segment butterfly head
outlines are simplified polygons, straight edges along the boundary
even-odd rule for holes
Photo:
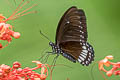
[[[52,42],[49,42],[50,47],[51,46],[52,46],[56,45]]]

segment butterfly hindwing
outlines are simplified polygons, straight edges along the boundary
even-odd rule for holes
[[[94,59],[94,51],[92,47],[89,43],[85,42],[87,43],[83,43],[81,44],[82,46],[82,50],[78,58],[78,62],[82,64],[83,65],[84,65],[88,66]]]

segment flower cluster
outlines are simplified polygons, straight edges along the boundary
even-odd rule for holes
[[[31,2],[29,1],[21,0],[20,4],[18,6],[11,16],[7,18],[1,14],[0,15],[0,40],[3,40],[8,42],[9,43],[4,46],[0,43],[0,49],[4,48],[5,47],[12,41],[12,37],[16,38],[16,39],[20,37],[20,33],[18,32],[14,32],[13,29],[12,25],[8,24],[7,25],[7,21],[16,19],[22,16],[32,13],[36,13],[36,11],[34,11],[26,12],[29,10],[33,7],[37,5],[38,4],[34,4],[28,8],[20,12],[19,12],[23,7],[29,3]],[[17,2],[15,0],[13,1]]]
[[[106,74],[108,77],[112,76],[112,74],[116,75],[120,75],[120,70],[118,70],[120,67],[120,62],[115,63],[108,61],[113,59],[113,56],[111,55],[107,56],[103,59],[104,60],[99,61],[99,70],[102,71],[106,72]],[[104,64],[106,67],[110,67],[112,64],[112,69],[108,71],[104,68]]]
[[[30,80],[28,79],[33,80],[45,80],[47,78],[48,74],[48,69],[46,69],[50,67],[49,66],[48,64],[42,64],[41,62],[37,61],[32,61],[32,62],[37,64],[37,67],[31,68],[27,67],[23,69],[21,68],[21,64],[18,62],[14,62],[12,67],[8,66],[9,65],[2,64],[0,67],[0,80]],[[40,74],[34,71],[32,71],[37,69],[40,69]]]
[[[12,41],[12,37],[16,38],[16,39],[20,37],[20,33],[18,32],[14,32],[12,26],[13,25],[7,24],[4,22],[6,19],[4,16],[3,17],[1,13],[0,15],[0,40],[3,40],[8,42],[9,43]],[[8,44],[7,44],[3,47],[1,43],[0,44],[0,49],[1,49],[7,46]]]

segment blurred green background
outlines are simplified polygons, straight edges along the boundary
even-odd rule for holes
[[[49,37],[54,43],[55,40],[55,36],[57,25],[61,17],[67,9],[71,7],[72,6],[76,6],[79,8],[85,9],[83,10],[85,11],[87,18],[88,42],[94,47],[95,53],[95,60],[91,65],[87,67],[83,66],[78,63],[75,64],[60,56],[59,57],[56,64],[64,64],[72,67],[73,68],[69,68],[64,66],[56,66],[54,71],[53,74],[53,80],[65,80],[68,78],[71,80],[92,80],[91,75],[91,71],[92,65],[94,65],[96,61],[98,61],[102,59],[106,56],[111,54],[115,57],[114,62],[120,61],[120,51],[119,53],[120,47],[120,0],[34,0],[22,9],[23,10],[32,5],[33,4],[38,4],[38,6],[34,7],[30,10],[28,11],[35,11],[39,12],[35,14],[31,14],[21,17],[18,19],[6,22],[14,26],[15,30],[21,33],[21,35],[20,39],[13,39],[11,43],[5,48],[1,50],[0,51],[0,64],[5,64],[12,65],[13,61],[17,61],[21,62],[23,67],[27,66],[31,67],[36,66],[30,61],[36,60],[41,56],[41,52],[46,48],[49,46],[49,41],[40,35],[39,30],[41,29],[43,33]],[[0,14],[2,14],[7,17],[9,17],[16,8],[20,2],[22,0],[16,0],[16,5],[13,0],[0,0]],[[103,80],[103,78],[99,72],[97,64],[96,64],[93,69],[94,79],[97,80]],[[107,79],[109,80],[118,80],[120,77],[118,76],[113,76],[109,78]],[[48,65],[52,62],[55,55],[51,55],[48,61]],[[47,51],[51,51],[50,47]],[[46,79],[49,80],[49,77]]]

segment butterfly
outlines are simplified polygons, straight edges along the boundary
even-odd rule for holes
[[[87,32],[86,17],[84,11],[81,9],[76,8],[78,7],[73,6],[67,10],[62,17],[59,22],[56,32],[56,36],[55,43],[54,43],[50,41],[49,44],[52,48],[52,52],[50,53],[55,54],[57,54],[56,59],[60,54],[69,60],[75,63],[78,61],[80,64],[88,66],[94,59],[94,52],[93,48],[87,41],[88,36]]]

